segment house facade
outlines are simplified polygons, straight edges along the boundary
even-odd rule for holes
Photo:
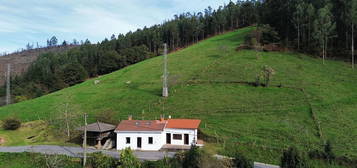
[[[197,130],[201,121],[200,120],[186,119],[168,119],[166,120],[162,118],[159,120],[133,120],[132,121],[130,117],[128,120],[123,120],[117,127],[115,131],[117,138],[116,140],[117,150],[121,150],[129,147],[134,150],[152,151],[156,151],[165,148],[169,148],[174,147],[182,149],[188,149],[192,144],[197,145]]]

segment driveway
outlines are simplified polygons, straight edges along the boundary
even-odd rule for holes
[[[37,146],[29,146],[7,147],[0,147],[0,152],[18,153],[23,152],[39,153],[46,154],[54,154],[65,155],[73,157],[83,157],[83,153],[84,149],[81,147],[67,147],[63,146],[45,145],[39,145]],[[175,152],[150,151],[147,152],[141,151],[134,151],[134,153],[138,159],[143,160],[150,160],[150,161],[163,159],[165,156],[168,157],[173,157],[175,154]],[[103,150],[91,149],[87,149],[87,153],[100,152],[106,154],[115,158],[119,158],[119,151],[113,150]]]

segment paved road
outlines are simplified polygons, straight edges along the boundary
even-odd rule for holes
[[[56,154],[65,155],[73,157],[82,157],[83,155],[83,148],[79,147],[66,147],[62,146],[46,145],[41,145],[37,146],[29,146],[7,147],[0,147],[0,152],[8,152],[12,153],[27,152],[35,153],[52,154]],[[156,151],[148,152],[138,151],[134,151],[134,153],[138,159],[143,160],[158,160],[162,159],[166,156],[167,157],[173,157],[175,153],[176,152],[166,152]],[[103,153],[116,158],[119,158],[119,152],[115,150],[105,150],[87,149],[88,153],[99,152],[103,152]]]
[[[267,164],[256,162],[254,162],[254,168],[281,168],[279,166]]]
[[[67,147],[63,146],[47,145],[40,145],[36,146],[29,146],[7,147],[0,147],[0,152],[18,153],[23,152],[39,153],[46,154],[56,154],[65,155],[73,157],[83,157],[83,148],[79,147]],[[173,157],[175,154],[175,152],[169,152],[153,151],[149,152],[139,151],[134,151],[134,153],[138,159],[143,160],[158,160],[162,159],[166,156],[167,157]],[[106,154],[115,158],[119,158],[119,152],[115,150],[105,150],[87,149],[88,153],[99,152]],[[256,162],[254,162],[254,168],[279,168],[279,166],[272,165]],[[227,158],[229,157],[218,155],[214,155],[219,159]]]

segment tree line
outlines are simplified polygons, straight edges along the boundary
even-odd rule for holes
[[[60,53],[47,53],[40,55],[36,61],[30,66],[27,72],[12,79],[12,92],[15,96],[17,102],[32,98],[38,97],[43,95],[81,82],[88,78],[94,77],[112,72],[127,66],[161,54],[163,43],[167,43],[168,47],[170,51],[185,47],[204,39],[224,32],[233,30],[240,27],[248,26],[257,22],[257,8],[261,5],[260,1],[239,1],[235,3],[231,2],[227,5],[221,6],[217,9],[213,9],[209,7],[202,12],[194,13],[184,13],[177,15],[161,24],[159,24],[123,34],[113,35],[109,39],[105,39],[101,42],[93,45],[88,39],[81,45],[66,52]],[[53,37],[47,41],[49,46],[53,46],[57,45],[58,41],[56,37]]]
[[[282,39],[282,43],[298,50],[317,55],[322,57],[324,61],[327,56],[333,56],[342,59],[349,59],[352,63],[352,67],[354,67],[354,48],[356,44],[354,42],[356,39],[355,33],[357,21],[357,0],[274,0],[265,0],[260,10],[260,23],[264,24],[268,24],[276,29]]]

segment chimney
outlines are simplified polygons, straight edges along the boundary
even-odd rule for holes
[[[132,115],[129,115],[128,118],[128,120],[132,120]]]
[[[164,121],[164,115],[160,115],[160,121]]]

